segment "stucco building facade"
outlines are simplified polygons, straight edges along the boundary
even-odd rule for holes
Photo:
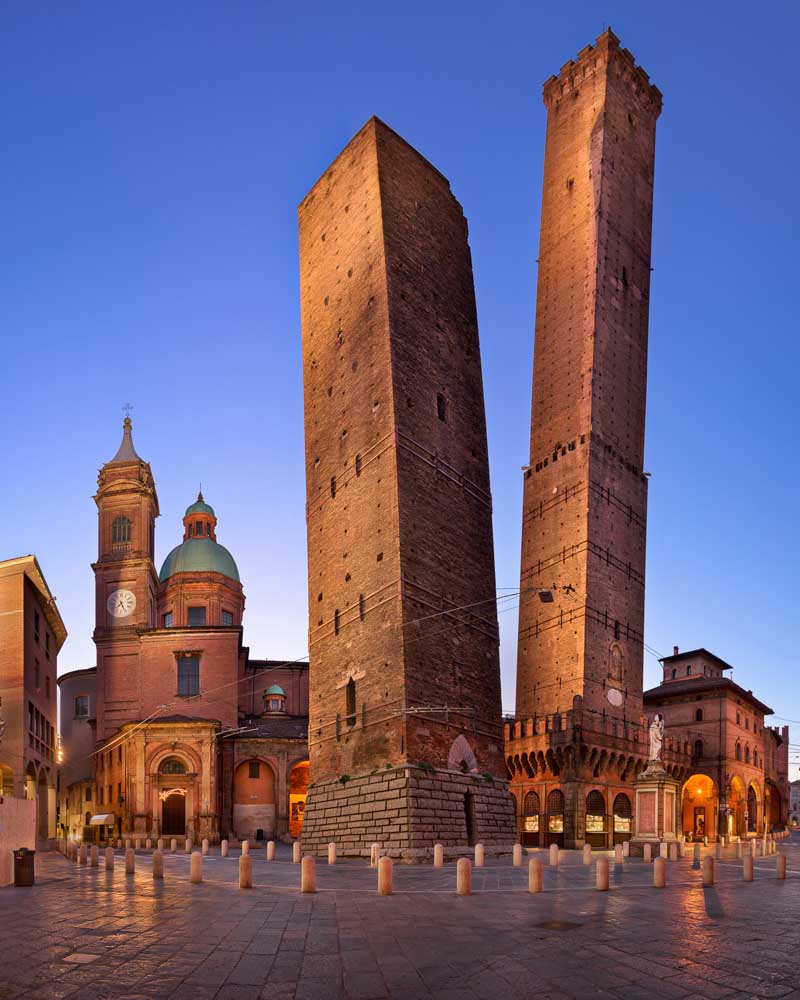
[[[58,654],[67,636],[66,629],[36,557],[29,555],[0,562],[0,795],[36,801],[36,842],[45,845],[56,836],[58,755],[56,678]]]

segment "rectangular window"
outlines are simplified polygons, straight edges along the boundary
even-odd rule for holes
[[[169,628],[173,627],[173,612],[169,611],[163,615],[163,628]]]
[[[74,718],[88,718],[89,712],[89,699],[88,695],[81,695],[74,698]]]
[[[34,668],[34,686],[37,690],[40,686],[40,668],[39,661],[35,659]]]
[[[260,765],[258,761],[249,761],[249,779],[258,779],[260,776]]]
[[[224,626],[233,626],[234,622],[233,619],[233,615],[231,612],[223,610],[221,613],[221,624]]]
[[[88,802],[92,801],[92,790],[91,786],[87,786],[86,790],[85,799]]]
[[[45,690],[46,696],[49,700],[51,693],[51,686],[50,679],[49,675],[45,677]]]
[[[178,686],[177,695],[181,697],[187,697],[200,694],[199,673],[199,657],[195,656],[188,657],[180,657],[177,662],[178,680]]]
[[[188,607],[188,623],[189,627],[201,627],[206,625],[206,607]]]
[[[34,635],[37,642],[39,641],[40,625],[40,616],[38,611],[34,611]]]
[[[122,801],[122,783],[118,781],[117,789],[118,787],[118,801]]]

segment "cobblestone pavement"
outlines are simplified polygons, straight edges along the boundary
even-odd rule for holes
[[[318,894],[299,894],[299,868],[282,849],[272,864],[253,851],[255,889],[238,889],[238,850],[225,860],[214,852],[205,859],[203,885],[190,885],[186,855],[166,855],[164,883],[153,883],[148,853],[138,853],[136,875],[126,876],[119,851],[114,872],[76,865],[54,853],[37,855],[37,886],[0,890],[0,998],[99,1000],[143,1000],[166,997],[176,1000],[309,1000],[390,998],[447,1000],[610,997],[637,1000],[656,998],[800,998],[800,835],[779,845],[789,862],[786,882],[775,879],[775,857],[756,858],[754,883],[743,883],[740,864],[729,850],[718,864],[716,886],[704,890],[690,858],[668,864],[668,888],[652,889],[652,867],[632,858],[617,870],[612,859],[610,892],[595,891],[593,868],[584,868],[579,853],[564,853],[559,871],[549,869],[544,851],[544,893],[527,893],[527,872],[502,859],[473,872],[473,896],[456,897],[454,864],[441,869],[395,866],[393,897],[377,897],[375,872],[363,862],[317,863]]]

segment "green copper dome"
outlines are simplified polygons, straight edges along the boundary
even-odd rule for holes
[[[184,517],[188,517],[197,514],[206,514],[216,518],[214,510],[211,506],[204,502],[203,493],[199,492],[197,501],[191,505],[186,509]]]
[[[277,695],[285,697],[285,693],[281,686],[276,684],[274,684],[268,688],[265,693],[267,695]]]
[[[189,572],[193,573],[214,572],[222,574],[240,583],[239,572],[231,553],[223,546],[209,538],[189,538],[172,550],[163,563],[158,579],[163,582],[177,573]],[[189,511],[200,506],[199,502],[189,509]]]

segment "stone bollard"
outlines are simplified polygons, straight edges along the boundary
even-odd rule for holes
[[[192,854],[192,842],[191,838],[186,838],[184,846],[184,854]]]
[[[518,844],[513,844],[512,853],[512,866],[522,866],[522,845]]]
[[[89,863],[91,867],[97,867],[99,862],[99,850],[97,845],[91,845],[89,856]]]
[[[209,842],[207,838],[203,838],[201,845],[201,852],[204,856],[208,854],[209,846]],[[248,853],[244,849],[244,844],[243,847],[243,853]]]
[[[335,842],[328,843],[328,848],[327,857],[329,865],[335,865],[337,858],[336,850],[336,846]]]
[[[145,842],[145,847],[148,851],[152,849],[152,840],[148,837]]]
[[[115,861],[113,848],[107,847],[105,851],[105,870],[113,870]]]
[[[685,841],[682,837],[677,843],[678,849],[678,855],[679,859],[683,859],[685,855]]]
[[[301,863],[301,893],[316,893],[316,888],[315,857],[309,854],[303,857]]]
[[[750,850],[749,852],[751,857],[755,858],[757,849],[757,843],[755,839],[750,841]]]
[[[597,860],[596,867],[596,888],[600,891],[607,891],[609,887],[609,863],[607,858],[602,857]]]
[[[623,844],[615,844],[615,864],[619,865],[624,863],[624,859]]]
[[[468,858],[460,858],[457,862],[456,872],[457,876],[457,880],[456,889],[457,895],[469,895],[471,892],[471,864]]]
[[[152,855],[152,876],[153,880],[164,880],[164,864],[163,851],[156,849]]]
[[[549,852],[549,862],[550,866],[554,867],[558,867],[559,863],[559,849],[557,844],[554,843],[550,845]]]
[[[171,853],[176,853],[177,849],[177,840],[176,838],[172,838],[170,842],[170,849]]]
[[[702,885],[705,887],[709,887],[714,885],[714,859],[709,855],[703,859],[702,866]]]
[[[135,852],[133,848],[127,848],[125,852],[125,871],[126,875],[130,875],[135,874]]]
[[[157,850],[164,852],[163,851],[165,846],[165,842],[163,838],[159,838],[157,841]]]
[[[643,859],[644,863],[650,863],[652,860],[652,851],[650,843],[646,843],[643,848]]]
[[[227,857],[228,853],[229,843],[227,839],[223,839],[220,843],[220,857]]]
[[[742,859],[743,855],[743,846],[741,841],[738,841],[735,846],[735,855],[736,859]]]
[[[371,844],[370,859],[370,867],[376,867],[380,856],[380,845],[376,843]]]
[[[591,865],[592,859],[592,848],[590,844],[585,844],[583,848],[583,865]]]
[[[87,864],[87,845],[81,842],[79,850],[79,862],[82,866]]]
[[[624,841],[622,845],[623,855],[624,858],[628,858],[630,855],[630,841]]]
[[[781,854],[777,854],[776,859],[776,877],[780,880],[786,880],[786,856]]]
[[[125,849],[131,849],[132,845],[132,841],[128,838],[125,842]]]
[[[699,841],[693,845],[693,859],[692,868],[699,870],[701,866],[700,847]]]
[[[754,862],[752,857],[748,856],[744,858],[743,869],[743,880],[747,882],[752,882],[754,873]]]
[[[251,857],[246,853],[242,853],[239,859],[239,889],[249,889],[253,887],[253,862]]]
[[[708,846],[709,841],[708,840],[708,836],[704,836],[703,841],[704,846]]]
[[[679,842],[676,841],[669,844],[669,861],[677,861],[680,855],[680,851]]]
[[[528,888],[530,893],[538,893],[542,892],[542,884],[543,880],[542,873],[542,863],[537,859],[532,859],[529,861]]]
[[[476,844],[474,848],[474,864],[475,868],[480,868],[484,867],[485,856],[484,851],[484,846],[481,844]]]
[[[381,857],[378,862],[378,895],[383,896],[392,895],[393,867],[392,859],[388,857]]]
[[[121,839],[117,839],[116,844],[117,849],[122,849],[123,847],[123,842]]]
[[[667,842],[662,841],[659,845],[659,857],[666,859],[668,855],[669,846]]]
[[[275,850],[276,848],[275,841],[268,841],[266,847],[266,861],[275,861]]]
[[[192,851],[190,858],[190,882],[196,884],[202,882],[203,855],[198,851]]]
[[[664,888],[666,884],[666,860],[662,857],[655,859],[653,870],[653,885],[657,888]]]
[[[248,840],[244,840],[241,844],[241,854],[245,856],[249,855],[250,847]]]
[[[722,845],[719,840],[716,845],[715,852],[715,856],[717,860],[722,860]]]
[[[134,850],[140,850],[141,848],[141,839],[135,837],[133,846]]]
[[[301,863],[301,845],[300,841],[295,841],[293,844],[293,849],[292,862],[296,864]]]
[[[444,851],[442,843],[435,843],[433,851],[433,868],[439,868],[443,867],[444,861]]]

